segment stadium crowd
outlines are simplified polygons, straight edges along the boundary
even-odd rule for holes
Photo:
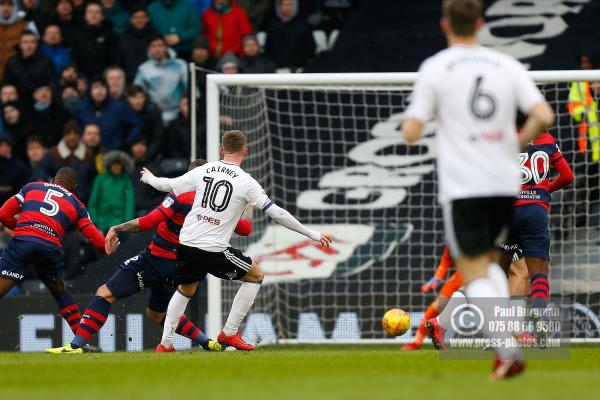
[[[297,71],[309,62],[315,51],[311,25],[299,13],[299,5],[297,0],[140,0],[103,0],[99,2],[80,0],[0,0],[0,164],[4,172],[0,178],[0,201],[4,202],[26,182],[49,179],[62,166],[72,166],[79,173],[78,197],[86,204],[101,230],[145,212],[156,204],[158,193],[139,187],[137,178],[142,165],[159,166],[164,159],[189,159],[190,137],[189,82],[187,63],[193,61],[203,69],[198,83],[199,111],[204,108],[203,98],[207,73],[268,73],[283,69]],[[205,146],[203,112],[199,112],[198,156],[204,156]],[[264,52],[255,34],[259,30],[266,33]]]
[[[0,200],[2,204],[29,181],[49,181],[62,166],[74,167],[78,174],[78,185],[74,193],[85,203],[98,228],[105,231],[114,225],[144,214],[156,206],[163,195],[138,181],[141,168],[145,166],[162,175],[177,174],[184,171],[190,156],[189,62],[194,62],[200,69],[197,92],[198,108],[197,157],[205,157],[204,93],[207,73],[250,73],[299,72],[316,55],[312,29],[338,25],[343,16],[335,3],[333,14],[324,19],[319,0],[233,0],[0,0],[0,169]],[[70,260],[79,260],[89,245],[79,233],[73,232],[64,239],[67,268]],[[11,232],[2,226],[0,248],[4,246]],[[262,32],[263,47],[256,36]]]

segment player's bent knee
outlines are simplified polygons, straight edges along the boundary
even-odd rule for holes
[[[65,290],[64,284],[64,280],[60,279],[55,281],[49,282],[44,282],[45,285],[52,295],[61,295]]]
[[[258,264],[253,263],[252,267],[248,273],[242,278],[242,281],[246,282],[257,283],[261,283],[264,279],[264,274],[260,267],[259,268]]]
[[[179,293],[186,297],[191,298],[195,294],[197,287],[197,281],[196,283],[179,285],[178,289],[177,289]]]
[[[111,291],[110,291],[106,285],[101,285],[97,290],[95,295],[103,298],[112,303],[116,301],[116,297],[114,297]]]

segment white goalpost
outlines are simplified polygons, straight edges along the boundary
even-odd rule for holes
[[[337,244],[330,250],[320,249],[299,235],[276,226],[257,210],[252,214],[254,232],[247,238],[233,237],[232,245],[245,250],[266,272],[265,282],[242,328],[243,336],[249,341],[261,343],[373,343],[390,340],[401,342],[411,340],[424,310],[436,295],[420,293],[420,286],[433,275],[444,245],[442,218],[436,195],[435,153],[435,124],[426,125],[426,136],[415,146],[407,147],[397,129],[404,110],[408,104],[416,73],[362,73],[358,74],[318,74],[208,75],[206,85],[207,160],[217,161],[220,137],[225,130],[240,129],[248,135],[250,153],[242,166],[263,185],[274,202],[286,208],[306,225],[333,233]],[[573,304],[568,330],[570,337],[578,341],[600,341],[600,199],[598,195],[598,170],[589,152],[582,153],[577,145],[579,122],[574,120],[567,109],[570,81],[600,81],[600,71],[538,71],[530,73],[556,112],[557,124],[551,130],[577,178],[572,185],[554,194],[550,212],[551,250],[550,271],[551,297]],[[209,277],[207,332],[214,337],[220,330],[239,284]],[[384,312],[391,307],[403,307],[411,316],[411,330],[400,338],[390,339],[381,331],[380,320]],[[190,63],[191,78],[192,158],[196,155],[196,68]]]

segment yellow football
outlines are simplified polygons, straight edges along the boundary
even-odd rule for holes
[[[404,334],[410,327],[410,318],[408,314],[403,310],[398,308],[394,308],[387,311],[384,315],[382,319],[382,327],[384,331],[390,335],[395,336],[399,336]]]

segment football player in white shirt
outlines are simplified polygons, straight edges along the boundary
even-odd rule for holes
[[[233,301],[231,311],[223,329],[217,339],[221,344],[243,350],[254,350],[253,346],[244,341],[238,331],[240,325],[253,303],[264,277],[260,267],[241,251],[230,246],[229,241],[237,223],[248,204],[260,209],[272,218],[275,222],[326,246],[332,242],[332,237],[328,234],[310,230],[293,217],[290,213],[274,204],[257,181],[239,167],[247,154],[246,135],[240,131],[226,131],[222,138],[221,161],[208,163],[174,179],[156,177],[144,168],[141,180],[159,190],[167,192],[173,191],[177,194],[197,191],[191,211],[187,215],[180,233],[180,244],[177,255],[177,267],[174,283],[179,285],[168,306],[161,343],[156,350],[163,352],[173,351],[173,337],[178,321],[196,290],[198,282],[204,280],[208,273],[225,280],[241,280],[242,284]]]
[[[439,201],[443,209],[446,239],[466,286],[466,293],[469,303],[480,308],[488,322],[492,319],[494,306],[508,307],[509,292],[506,275],[497,263],[499,256],[495,248],[504,241],[511,219],[512,207],[520,188],[520,177],[518,159],[519,147],[523,148],[554,121],[554,113],[521,64],[510,56],[480,46],[475,33],[483,26],[481,0],[443,0],[441,27],[447,38],[448,48],[427,59],[422,65],[413,92],[413,99],[405,114],[402,127],[406,141],[410,143],[420,139],[424,122],[436,118],[439,126],[437,134],[437,168],[439,180]],[[499,346],[496,350],[496,360],[491,378],[496,380],[520,373],[524,368],[523,355],[517,347]],[[510,339],[510,332],[491,332],[486,323],[480,331],[489,339]],[[517,136],[515,124],[517,108],[529,117],[521,133]]]

